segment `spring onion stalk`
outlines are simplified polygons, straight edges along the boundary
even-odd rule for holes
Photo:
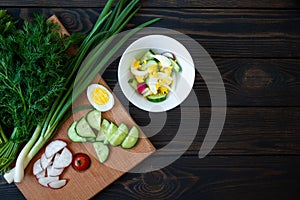
[[[24,147],[20,153],[17,159],[16,164],[16,169],[22,168],[24,169],[24,161],[26,157],[26,156],[38,138],[41,131],[41,126],[37,126],[37,127],[34,132],[31,138],[27,144]],[[16,171],[14,175],[14,181],[17,182],[21,182],[23,180],[24,174],[24,170],[17,170]]]
[[[136,28],[131,30],[110,49],[109,46],[115,38],[116,34],[122,30],[139,9],[139,7],[134,9],[139,0],[133,0],[127,6],[125,0],[119,0],[113,10],[111,10],[114,0],[108,0],[89,35],[87,36],[78,50],[74,60],[70,64],[73,68],[68,78],[65,82],[66,90],[56,99],[50,111],[42,124],[38,125],[31,138],[25,146],[18,157],[16,166],[4,175],[5,179],[9,182],[16,181],[20,182],[23,178],[25,169],[31,160],[39,151],[56,133],[59,128],[62,124],[73,102],[87,87],[94,78],[97,73],[102,69],[124,43],[133,35],[141,29],[159,20],[158,18],[149,21],[140,25]],[[80,83],[80,87],[76,88],[76,92],[72,90],[78,80]],[[96,61],[102,55],[103,59],[94,67]],[[82,66],[78,74],[76,75],[80,66]],[[88,54],[92,51],[92,55]]]

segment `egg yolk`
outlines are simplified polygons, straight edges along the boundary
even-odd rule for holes
[[[133,65],[136,70],[140,65],[140,61],[135,61]]]
[[[159,83],[163,84],[161,85],[165,84],[170,85],[172,82],[172,80],[166,77],[167,78],[161,78],[159,81]]]
[[[171,76],[172,70],[173,67],[171,65],[170,67],[166,67],[161,69],[160,71],[164,72],[167,76]]]
[[[93,89],[91,93],[91,97],[94,102],[99,105],[103,105],[107,103],[109,100],[109,95],[107,91],[106,91],[102,88],[96,88],[94,89]]]
[[[169,92],[168,88],[164,87],[165,86],[160,86],[159,89],[160,93],[164,94],[168,94]]]
[[[153,73],[152,72],[154,73],[157,72],[157,65],[151,65],[153,66],[149,66],[148,69],[149,73]]]

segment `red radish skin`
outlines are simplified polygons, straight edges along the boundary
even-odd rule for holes
[[[137,90],[139,94],[142,94],[143,92],[147,87],[145,83],[138,83],[137,86]]]
[[[67,143],[61,140],[55,140],[51,142],[46,146],[45,153],[46,157],[49,158],[50,158],[65,147],[66,147]]]
[[[170,52],[164,52],[160,55],[163,55],[172,59],[175,60],[176,58],[174,54]]]

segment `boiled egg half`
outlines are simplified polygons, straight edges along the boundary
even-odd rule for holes
[[[87,97],[91,105],[96,109],[102,112],[108,111],[109,110],[113,107],[114,103],[114,98],[111,92],[106,88],[102,85],[98,84],[91,84],[87,89]]]

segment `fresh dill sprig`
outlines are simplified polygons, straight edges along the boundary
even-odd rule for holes
[[[40,14],[35,14],[32,24],[25,19],[22,29],[10,28],[15,30],[7,34],[0,34],[0,92],[2,95],[0,102],[0,115],[3,116],[2,124],[8,127],[13,127],[14,129],[8,141],[0,149],[0,171],[6,171],[11,162],[14,160],[20,145],[24,142],[29,140],[36,125],[42,123],[56,98],[66,89],[64,83],[67,75],[66,72],[70,69],[65,69],[66,64],[71,59],[71,55],[67,54],[67,49],[75,42],[74,37],[60,37],[58,25],[50,22]],[[0,28],[6,26],[7,27],[15,22],[10,23],[6,21],[11,19],[6,13],[5,17],[0,22],[5,23],[0,25]],[[0,17],[2,12],[0,10]]]

